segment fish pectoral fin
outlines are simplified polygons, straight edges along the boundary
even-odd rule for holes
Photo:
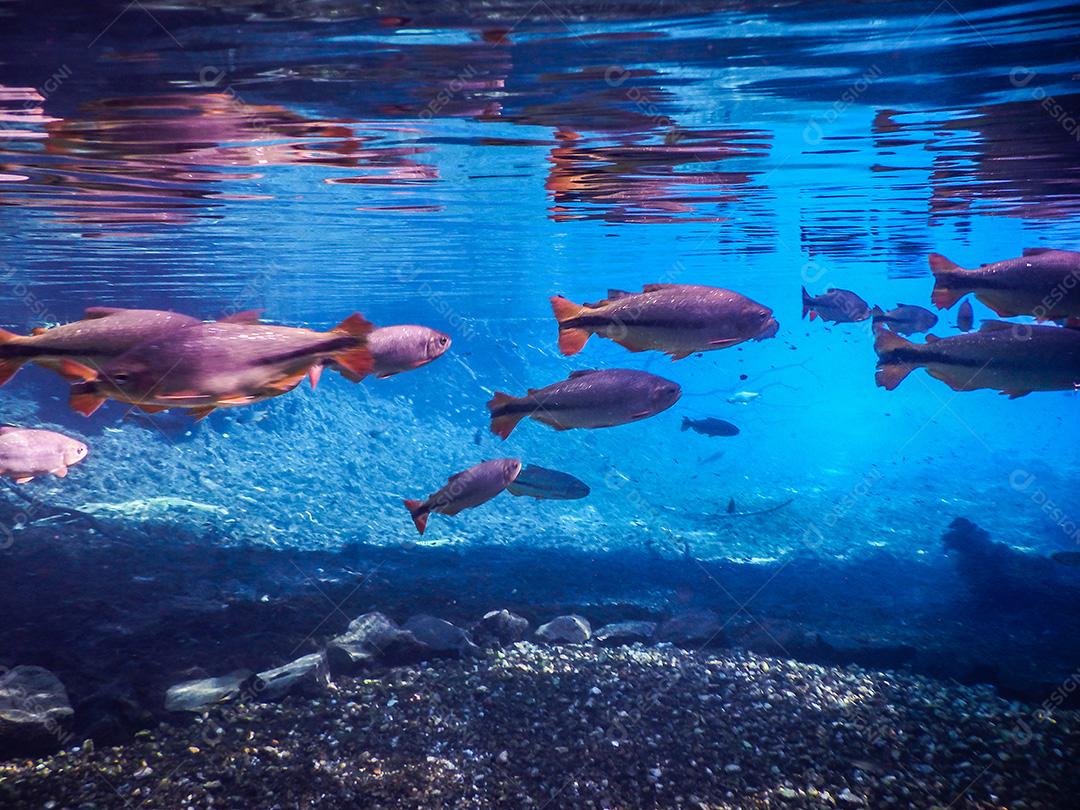
[[[50,472],[57,477],[62,478],[66,477],[68,470],[67,466],[62,466]]]
[[[729,346],[735,344],[739,342],[739,340],[734,338],[727,338],[725,339],[718,339],[709,341],[708,345],[713,346],[724,347]]]
[[[201,407],[190,409],[190,413],[195,421],[200,421],[204,419],[217,408],[215,406],[205,406]]]
[[[612,339],[616,344],[621,346],[631,352],[636,353],[646,351],[646,349],[633,343],[628,339]]]
[[[308,368],[301,371],[281,378],[266,385],[266,387],[273,390],[284,392],[289,391],[296,387],[301,381],[308,377],[309,372]]]
[[[693,352],[683,351],[674,351],[669,353],[673,361],[684,359],[689,356]]]
[[[89,382],[98,379],[98,372],[88,366],[69,359],[64,359],[56,366],[55,370],[63,377],[70,382]]]
[[[248,395],[237,395],[235,396],[219,399],[214,407],[225,406],[239,406],[248,404],[254,401],[254,398]]]
[[[999,392],[1002,395],[1006,395],[1010,399],[1014,399],[1026,396],[1032,392],[1029,390],[1022,390],[1006,389]]]
[[[15,478],[15,483],[19,484],[21,485],[33,480],[34,476],[24,476]]]

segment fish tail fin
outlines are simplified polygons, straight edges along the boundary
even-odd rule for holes
[[[492,399],[486,404],[491,414],[491,432],[506,440],[517,425],[526,414],[525,412],[510,413],[504,412],[507,406],[517,402],[517,399],[503,392],[496,392]]]
[[[682,420],[681,429],[684,432],[688,430],[690,426],[690,422],[689,418],[684,416]]]
[[[935,279],[935,284],[932,292],[931,299],[935,306],[940,309],[947,309],[952,306],[971,289],[965,284],[954,285],[958,280],[957,275],[965,270],[939,253],[930,253],[929,258],[930,267]]]
[[[561,296],[553,296],[550,300],[554,315],[559,324],[558,346],[561,353],[568,356],[576,354],[582,350],[590,335],[588,330],[563,325],[567,322],[579,316],[583,308]]]
[[[410,499],[406,499],[402,502],[408,510],[417,529],[419,534],[423,534],[426,528],[429,514],[424,505],[425,501]]]
[[[0,360],[0,386],[6,383],[19,369],[25,362],[27,358],[15,357],[9,357]],[[20,336],[6,330],[0,329],[0,352],[2,352],[4,346],[18,340]]]
[[[812,299],[804,287],[802,287],[802,318],[806,318],[809,313],[810,315],[812,308]]]
[[[882,329],[876,333],[874,347],[879,359],[875,379],[878,386],[890,390],[895,389],[906,376],[918,366],[914,362],[893,359],[889,355],[899,350],[916,349],[916,344],[890,331]]]

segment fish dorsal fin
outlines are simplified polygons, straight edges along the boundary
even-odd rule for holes
[[[667,283],[655,283],[643,285],[643,292],[651,292],[669,289],[679,286],[679,285]]]
[[[84,312],[84,319],[90,320],[103,318],[126,310],[124,308],[114,307],[95,306],[86,308]]]
[[[917,305],[898,303],[896,308],[906,308],[923,309],[921,306]]]
[[[31,335],[36,336],[44,334],[49,330],[45,327],[34,327],[31,331]]]
[[[1037,247],[1033,248],[1027,248],[1023,249],[1022,255],[1026,257],[1031,256],[1035,256],[1053,251],[1056,249],[1043,247]]]
[[[926,344],[930,344],[938,342],[940,338],[932,334],[927,334],[925,338]]]
[[[0,435],[14,431],[20,430],[22,429],[14,425],[6,424],[0,426]]]
[[[635,293],[617,289],[608,289],[606,301],[608,302],[628,297],[635,295]]]
[[[992,319],[982,321],[979,331],[982,332],[996,332],[1011,329],[1019,325],[1010,322]]]
[[[263,309],[251,309],[234,313],[230,315],[219,318],[218,322],[222,323],[245,324],[258,324],[264,311]]]
[[[596,373],[600,369],[585,369],[581,370],[577,370],[570,373],[568,379],[573,379],[592,374]],[[530,393],[534,393],[531,390]]]

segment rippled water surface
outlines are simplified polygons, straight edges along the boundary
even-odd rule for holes
[[[413,531],[399,498],[429,493],[451,472],[490,456],[512,454],[575,474],[594,488],[589,500],[559,503],[503,498],[475,513],[431,522],[435,539],[660,543],[705,553],[768,558],[822,540],[837,555],[890,543],[913,553],[930,547],[951,516],[968,513],[1020,545],[1063,550],[1074,542],[1043,505],[1068,500],[1080,462],[1075,395],[1049,392],[1010,402],[990,391],[958,394],[920,373],[891,393],[875,387],[869,329],[800,322],[800,286],[853,288],[874,304],[930,303],[929,251],[969,266],[1019,255],[1024,247],[1080,245],[1080,12],[1066,3],[719,3],[529,3],[166,2],[37,4],[0,2],[0,321],[14,331],[75,319],[87,304],[173,308],[204,317],[255,307],[277,322],[328,327],[357,309],[377,323],[422,322],[454,336],[450,354],[416,373],[354,387],[339,379],[242,412],[218,414],[196,428],[170,416],[148,426],[112,404],[88,420],[67,411],[64,383],[41,369],[24,370],[2,393],[7,420],[53,421],[90,439],[93,456],[52,494],[73,506],[174,497],[200,504],[234,537],[286,544],[331,545],[357,539],[400,541]],[[560,358],[547,297],[559,292],[578,302],[663,279],[736,288],[773,308],[782,326],[776,339],[673,363],[596,340],[577,359]],[[654,419],[610,431],[558,433],[529,422],[504,444],[487,432],[484,403],[495,389],[519,393],[589,365],[643,368],[679,381],[686,394],[677,407]],[[682,416],[716,416],[740,424],[740,436],[722,440],[679,431]],[[793,503],[751,527],[722,517],[730,498],[746,509]],[[1035,476],[1034,490],[1014,486],[1016,469]],[[952,333],[955,313],[942,313],[937,335]],[[741,390],[761,395],[749,403],[729,402]]]

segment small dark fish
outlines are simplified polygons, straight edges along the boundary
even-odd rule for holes
[[[948,309],[967,293],[973,293],[975,297],[1002,317],[1033,315],[1038,321],[1063,319],[1080,314],[1080,252],[1040,248],[1024,249],[1021,257],[984,265],[973,269],[964,269],[939,254],[931,253],[928,260],[935,279],[932,301],[940,309]]]
[[[725,453],[723,449],[704,458],[698,460],[698,464],[708,464],[719,460],[724,457]]]
[[[733,497],[729,499],[727,507],[727,513],[732,514],[736,511],[736,504]]]
[[[590,494],[590,488],[583,482],[570,474],[544,468],[536,465],[529,465],[520,471],[516,478],[506,488],[513,496],[527,496],[539,499],[571,500],[584,498]]]
[[[1055,562],[1064,565],[1072,567],[1080,567],[1080,552],[1070,551],[1063,551],[1052,554],[1050,558]]]
[[[870,308],[864,300],[852,291],[830,288],[822,295],[812,296],[803,288],[802,293],[802,315],[805,319],[808,313],[811,321],[816,317],[836,323],[862,322],[871,316]]]
[[[937,322],[938,318],[934,313],[918,305],[899,304],[895,308],[886,312],[882,311],[880,307],[875,306],[872,311],[872,324],[884,324],[896,333],[906,335],[929,331]]]
[[[957,315],[957,328],[965,332],[969,332],[973,327],[974,321],[973,308],[970,301],[964,301],[959,308]]]
[[[696,420],[683,416],[681,431],[692,430],[700,434],[713,437],[728,437],[738,435],[740,431],[738,427],[731,423],[724,420],[710,417]]]

